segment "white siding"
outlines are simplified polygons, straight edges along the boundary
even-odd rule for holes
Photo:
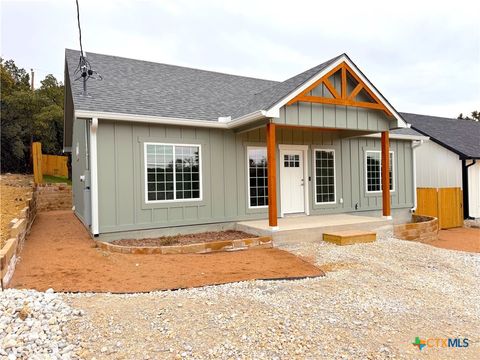
[[[477,164],[473,165],[468,168],[469,174],[468,172],[469,180],[469,214],[471,217],[480,218],[480,164],[477,159]]]
[[[462,163],[458,155],[446,149],[430,140],[421,145],[415,150],[416,158],[416,165],[417,187],[462,187]]]

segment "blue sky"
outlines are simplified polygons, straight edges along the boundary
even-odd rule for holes
[[[344,2],[304,1],[220,1],[214,0],[192,1],[178,0],[172,1],[80,0],[84,51],[102,53],[276,80],[284,80],[345,51],[397,110],[452,117],[475,110],[480,110],[480,48],[479,1],[452,1],[348,1]],[[22,67],[35,69],[37,82],[49,72],[63,80],[64,48],[79,49],[75,0],[39,1],[3,0],[1,6],[1,57],[14,60]]]

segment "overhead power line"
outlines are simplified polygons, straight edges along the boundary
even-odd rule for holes
[[[87,97],[87,82],[90,78],[94,79],[103,80],[102,76],[96,71],[92,69],[90,63],[85,56],[83,51],[82,36],[80,17],[79,2],[80,1],[76,0],[77,18],[78,29],[79,33],[80,55],[79,62],[73,76],[76,76],[75,81],[82,79],[83,81],[83,95]]]

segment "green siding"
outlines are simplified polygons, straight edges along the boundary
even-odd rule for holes
[[[383,131],[390,129],[390,120],[384,113],[378,110],[372,110],[361,108],[336,105],[319,104],[302,102],[300,102],[280,108],[280,118],[274,119],[274,123],[298,126],[308,126],[371,131]]]
[[[247,204],[246,146],[265,146],[265,132],[263,128],[237,134],[230,130],[153,125],[108,121],[100,121],[98,132],[98,172],[100,233],[107,232],[241,220],[267,217],[267,209],[249,209]],[[337,204],[327,205],[314,205],[313,180],[309,183],[310,214],[343,212],[354,212],[357,202],[360,210],[381,210],[381,194],[365,194],[364,151],[368,149],[380,149],[380,138],[342,138],[341,134],[350,134],[350,132],[332,132],[277,128],[277,144],[296,144],[309,145],[308,160],[309,175],[312,176],[313,150],[314,146],[327,146],[335,149],[336,160]],[[196,143],[202,146],[202,177],[203,197],[202,201],[148,204],[144,203],[144,173],[143,142]],[[391,140],[391,147],[395,154],[395,190],[392,194],[392,208],[406,208],[413,206],[412,152],[410,141]]]
[[[86,131],[87,121],[85,120],[74,119],[73,122],[72,145],[72,183],[73,203],[75,206],[75,213],[84,223],[88,223],[90,219],[84,219],[85,209],[90,203],[85,204],[84,197],[84,193],[85,183],[80,181],[80,176],[88,176],[87,163],[87,157]],[[78,146],[78,155],[77,157],[76,150]]]

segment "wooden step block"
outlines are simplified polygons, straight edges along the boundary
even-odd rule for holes
[[[339,245],[349,245],[359,243],[365,243],[374,242],[376,239],[376,233],[372,232],[355,230],[347,230],[345,231],[336,231],[323,234],[323,241],[330,242]]]

